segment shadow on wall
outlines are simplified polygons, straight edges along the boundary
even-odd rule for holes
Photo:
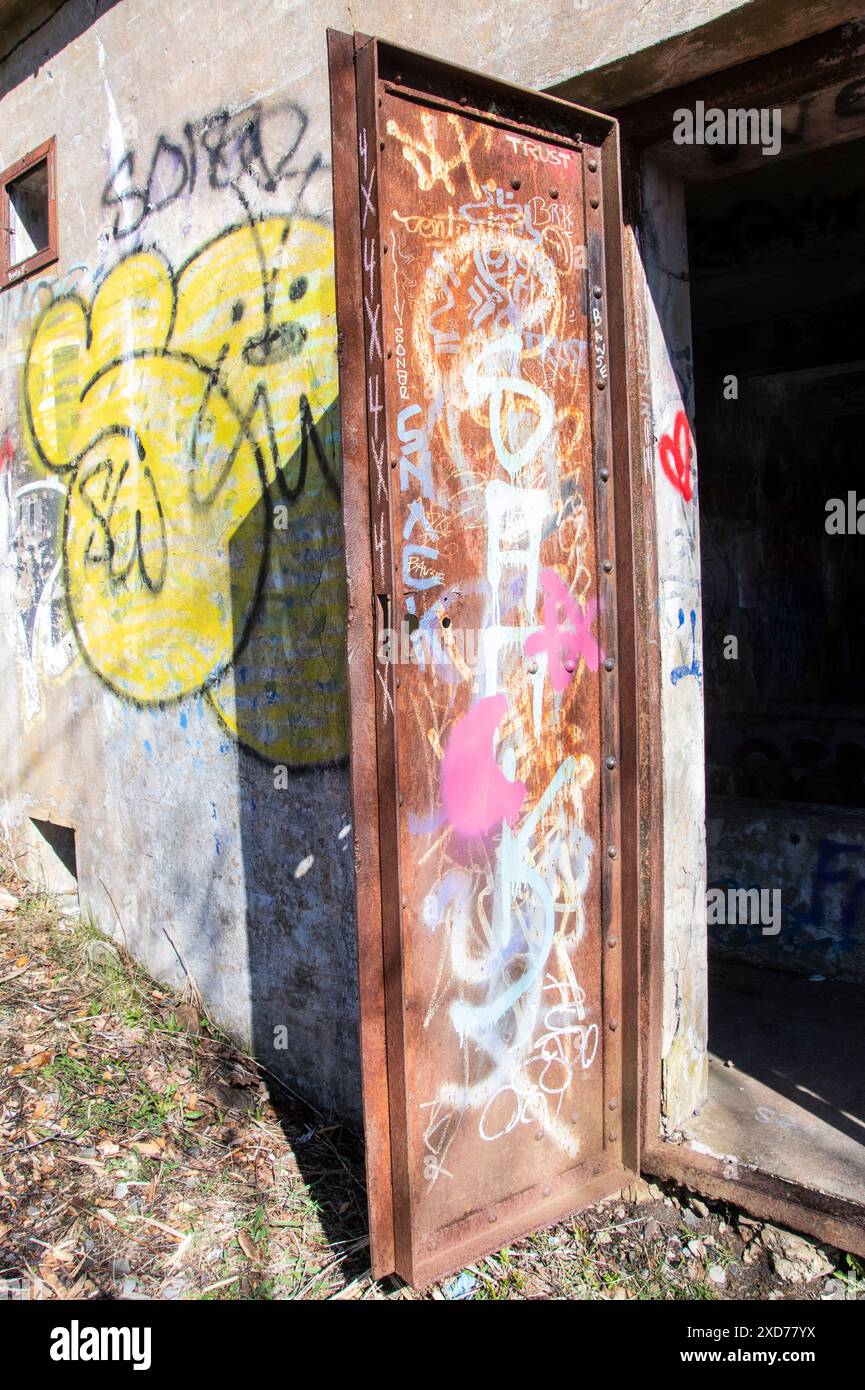
[[[0,17],[0,64],[9,64],[0,77],[0,99],[33,73],[31,39],[35,40],[41,64],[46,64],[117,4],[119,0],[89,0],[85,3],[54,3],[50,5],[34,5],[32,0],[10,0],[2,6]]]
[[[190,696],[207,705],[237,745],[239,857],[245,891],[252,1042],[263,1064],[323,1106],[357,1122],[360,1112],[352,846],[346,761],[345,582],[340,505],[340,461],[331,234],[319,222],[286,216],[248,217],[223,231],[176,270],[157,249],[135,250],[114,264],[89,301],[74,293],[55,298],[36,320],[24,370],[24,411],[32,452],[62,498],[62,565],[66,615],[78,649],[93,673],[122,700],[162,712],[174,706],[183,729]],[[236,922],[220,919],[232,897],[197,885],[189,900],[222,902],[206,923],[184,923],[183,939],[205,938],[224,959],[207,961],[207,976],[237,970]],[[207,797],[211,776],[206,768],[176,792]],[[206,876],[207,866],[172,862],[172,873]],[[226,845],[223,872],[230,881],[237,868]],[[177,841],[167,825],[166,858]]]
[[[231,722],[244,749],[239,762],[240,828],[247,893],[248,951],[255,1053],[265,1065],[309,1095],[309,1077],[315,1077],[315,1095],[355,1123],[360,1124],[352,838],[345,746],[345,581],[340,510],[338,409],[335,402],[316,424],[306,412],[299,447],[235,533],[230,543],[232,598],[238,620],[245,614],[247,555],[269,534],[269,561],[255,621],[228,677]]]

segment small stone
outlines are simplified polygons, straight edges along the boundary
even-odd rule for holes
[[[594,1244],[603,1246],[610,1244],[611,1240],[610,1232],[603,1230],[597,1233],[594,1238]]]
[[[171,1300],[177,1300],[183,1298],[188,1291],[187,1281],[180,1276],[178,1276],[163,1285],[159,1292],[160,1299]]]
[[[769,1254],[773,1269],[784,1283],[804,1283],[833,1272],[834,1266],[821,1249],[803,1237],[772,1225],[765,1225],[762,1232],[762,1242]]]
[[[646,1239],[654,1239],[661,1230],[660,1223],[653,1219],[651,1219],[645,1223],[644,1230],[644,1235]]]
[[[0,910],[7,911],[11,911],[19,905],[19,898],[4,888],[0,888]]]
[[[708,1274],[709,1279],[717,1285],[722,1286],[726,1284],[727,1280],[727,1275],[725,1269],[721,1266],[716,1264],[709,1267]]]
[[[690,1207],[701,1217],[706,1219],[709,1215],[709,1208],[702,1200],[695,1198],[691,1198]]]
[[[659,1189],[655,1188],[641,1179],[637,1180],[624,1190],[623,1194],[628,1202],[635,1205],[639,1205],[664,1197]]]
[[[702,1241],[694,1239],[688,1242],[686,1248],[688,1254],[694,1258],[703,1259],[705,1252]]]
[[[696,1212],[689,1207],[684,1209],[682,1213],[682,1221],[689,1228],[693,1229],[698,1226],[700,1219]]]
[[[822,1282],[820,1297],[821,1301],[834,1301],[839,1298],[843,1298],[845,1293],[840,1281],[834,1278],[827,1278]]]
[[[84,953],[90,963],[95,966],[108,966],[119,965],[120,957],[116,948],[108,940],[95,939],[87,943]]]
[[[734,1068],[735,1064],[731,1059],[725,1060],[724,1066],[727,1068]]]

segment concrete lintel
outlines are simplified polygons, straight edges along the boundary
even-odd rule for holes
[[[695,21],[693,5],[672,11],[680,28],[652,36],[647,43],[639,41],[648,36],[640,26],[634,25],[631,51],[609,58],[602,56],[551,88],[554,94],[603,111],[613,111],[653,95],[790,46],[861,17],[861,6],[848,0],[793,0],[780,6],[778,0],[748,0],[702,22]]]

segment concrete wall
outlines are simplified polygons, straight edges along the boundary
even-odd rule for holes
[[[25,846],[30,816],[75,827],[81,906],[106,930],[121,933],[156,976],[179,983],[188,969],[220,1022],[321,1104],[359,1115],[350,799],[346,763],[343,565],[324,19],[345,23],[344,7],[310,21],[311,7],[140,3],[124,0],[87,26],[72,3],[4,64],[0,132],[0,168],[57,134],[60,263],[0,295],[0,655],[3,826],[17,850]]]
[[[675,1131],[704,1100],[707,1086],[707,994],[705,912],[706,853],[705,849],[702,641],[696,445],[693,432],[693,378],[687,248],[683,184],[650,160],[644,161],[642,251],[646,280],[652,432],[655,466],[653,490],[656,529],[664,845],[663,897],[664,937],[663,1018],[661,1052],[664,1127]]]
[[[384,3],[123,0],[98,6],[72,0],[55,13],[6,5],[0,80],[0,168],[57,134],[60,254],[57,266],[0,294],[0,674],[5,704],[0,740],[3,831],[17,846],[31,816],[75,827],[82,905],[105,930],[119,932],[160,979],[196,978],[218,1020],[319,1103],[358,1115],[352,849],[345,741],[344,586],[338,499],[340,465],[331,238],[325,27],[360,28],[533,87],[555,84],[753,6],[729,3],[624,5],[603,0],[535,6],[504,0],[471,9],[458,0],[411,9]],[[673,831],[675,855],[686,856],[666,887],[675,957],[667,1008],[668,1089],[699,1090],[701,843]],[[686,546],[686,577],[662,592],[665,681],[700,654],[689,625],[696,561],[694,529],[666,510],[664,547]],[[672,761],[665,804],[693,824],[701,803],[699,738],[689,734],[685,762]],[[664,753],[681,760],[681,733],[699,714],[698,680],[671,685]],[[676,428],[674,378],[657,384],[657,436]]]
[[[861,810],[767,801],[762,803],[729,797],[710,800],[707,824],[711,888],[721,890],[708,930],[711,950],[760,966],[779,968],[806,975],[865,982],[865,923],[863,919],[865,827]],[[737,906],[731,911],[730,890],[780,891],[780,923],[772,922],[769,929]],[[762,900],[768,908],[774,899],[767,896]]]

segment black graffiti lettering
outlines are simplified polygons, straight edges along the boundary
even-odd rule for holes
[[[124,179],[133,177],[135,158],[133,153],[129,152],[121,160],[107,182],[102,194],[102,205],[110,209],[116,207],[120,210],[115,214],[112,230],[115,238],[130,234],[139,228],[147,214],[147,194],[145,189],[122,186]],[[136,210],[127,214],[128,221],[123,221],[124,211],[128,206]]]
[[[289,486],[283,469],[280,469],[277,475],[282,493],[288,502],[293,503],[302,493],[306,483],[309,452],[311,446],[326,485],[334,498],[339,500],[341,494],[339,484],[321,441],[307,397],[302,394],[299,399],[299,405],[301,428],[301,444],[297,480],[293,487]]]
[[[157,137],[143,181],[135,182],[136,171],[146,165],[135,150],[126,151],[109,176],[102,193],[102,205],[113,213],[112,235],[119,240],[140,230],[149,217],[196,190],[200,164],[205,167],[207,184],[211,190],[239,192],[243,180],[270,194],[286,183],[293,186],[294,199],[291,216],[301,207],[312,178],[328,166],[318,152],[305,162],[300,152],[310,123],[306,112],[297,102],[289,102],[266,113],[259,103],[235,115],[224,109],[210,113],[196,123],[186,122],[179,140],[163,132]]]
[[[104,441],[113,437],[126,439],[130,452],[141,466],[141,475],[152,497],[159,532],[154,545],[152,535],[147,538],[157,559],[153,568],[148,562],[141,509],[136,505],[124,528],[122,513],[129,491],[125,486],[130,470],[129,457],[117,469],[113,456],[98,457],[92,465],[81,469],[77,484],[78,492],[97,524],[85,543],[84,564],[106,565],[113,587],[124,588],[136,564],[142,581],[151,592],[159,592],[164,584],[167,568],[167,532],[161,500],[151,471],[144,460],[143,446],[135,431],[126,427],[113,427],[96,437],[91,448],[98,448]],[[117,540],[125,534],[126,539],[125,554],[121,551]],[[91,486],[101,481],[101,491]],[[137,487],[130,495],[138,498]]]

